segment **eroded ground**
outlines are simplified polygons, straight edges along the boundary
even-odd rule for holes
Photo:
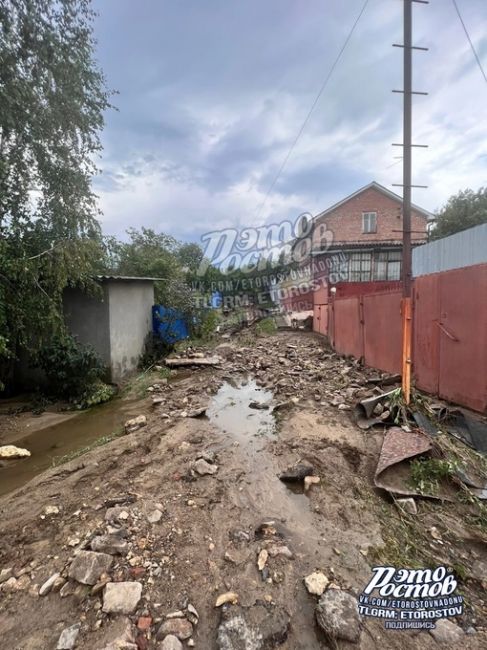
[[[179,647],[163,645],[164,633],[174,627],[186,648],[252,650],[270,647],[311,650],[335,647],[314,622],[317,597],[308,594],[302,579],[317,569],[333,584],[357,597],[371,576],[371,567],[378,563],[429,566],[444,563],[455,567],[461,578],[460,590],[467,598],[466,614],[455,622],[462,627],[445,631],[447,648],[483,648],[487,646],[485,592],[487,569],[484,523],[467,505],[418,500],[418,515],[402,514],[390,499],[372,487],[383,434],[380,428],[362,432],[351,420],[350,404],[371,392],[362,369],[328,351],[314,335],[289,333],[222,344],[214,351],[223,359],[218,368],[186,371],[179,382],[160,385],[136,406],[148,419],[145,427],[44,473],[0,501],[0,604],[0,628],[3,647],[24,650],[55,648],[62,630],[79,623],[76,649]],[[363,621],[359,640],[355,645],[339,639],[337,647],[384,648],[437,648],[439,640],[427,632],[387,632],[380,622]],[[90,549],[94,538],[108,534],[118,541],[118,552],[110,548],[111,564],[93,586],[73,579],[72,558]],[[142,598],[131,615],[103,612],[103,591],[107,582],[133,582],[142,585]],[[292,489],[278,479],[280,473],[298,463],[309,463],[320,480],[305,493],[300,483]],[[239,603],[215,607],[217,597],[232,591]],[[268,552],[262,572],[256,563],[263,550]],[[166,615],[182,610],[179,616],[167,625]],[[207,416],[191,417],[205,406]],[[54,574],[53,585],[40,589]]]

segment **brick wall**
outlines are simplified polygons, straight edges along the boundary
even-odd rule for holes
[[[319,225],[324,224],[333,234],[333,243],[360,242],[365,244],[386,241],[393,241],[400,242],[402,238],[402,229],[401,204],[374,188],[368,188],[327,214],[317,219],[313,236],[313,247],[319,248],[321,234]],[[420,231],[412,233],[412,241],[417,243],[426,241],[426,218],[413,210],[412,217],[412,231]],[[362,212],[377,212],[377,232],[368,234],[363,232]]]

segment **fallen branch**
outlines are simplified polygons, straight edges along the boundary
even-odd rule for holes
[[[218,357],[200,358],[188,358],[169,358],[165,359],[165,364],[170,367],[179,366],[209,366],[216,365],[220,363],[220,359]]]

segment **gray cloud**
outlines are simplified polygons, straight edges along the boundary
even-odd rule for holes
[[[120,111],[107,113],[101,174],[94,183],[104,215],[104,230],[120,235],[127,227],[145,225],[166,230],[183,239],[197,239],[205,230],[294,216],[304,210],[319,211],[373,179],[388,185],[400,181],[401,165],[391,166],[397,153],[389,144],[402,138],[401,97],[390,92],[402,84],[401,51],[390,46],[402,40],[401,3],[372,0],[278,183],[259,212],[266,193],[300,127],[329,68],[361,6],[363,0],[309,0],[305,3],[295,0],[178,2],[170,0],[96,0],[98,56],[110,86],[120,91],[114,101]],[[486,180],[485,110],[487,91],[450,1],[444,1],[414,7],[416,42],[431,47],[429,54],[415,54],[415,87],[430,91],[429,98],[414,100],[414,135],[420,141],[430,142],[430,149],[415,155],[415,176],[431,188],[413,200],[434,210],[453,193],[469,185],[477,188]],[[483,0],[458,1],[480,54],[487,57],[487,6]]]

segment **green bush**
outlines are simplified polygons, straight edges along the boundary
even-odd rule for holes
[[[100,404],[104,403],[112,399],[115,395],[117,391],[115,386],[103,382],[98,380],[87,388],[77,401],[77,407],[80,409],[85,409]]]
[[[94,383],[99,381],[106,371],[103,362],[93,349],[80,343],[70,335],[66,335],[54,339],[39,352],[38,359],[38,365],[45,373],[48,383],[48,392],[54,397],[76,401],[89,392],[90,388]]]
[[[205,341],[210,340],[215,332],[217,326],[219,321],[218,313],[214,310],[209,310],[203,316],[200,328],[200,334],[201,338]]]
[[[277,327],[275,321],[272,317],[268,317],[263,319],[256,324],[256,330],[259,335],[268,335],[273,334],[277,331]]]

